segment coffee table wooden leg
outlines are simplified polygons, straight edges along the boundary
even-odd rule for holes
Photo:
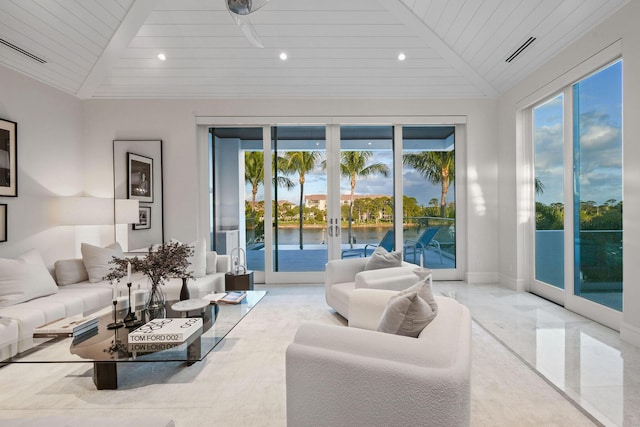
[[[118,388],[117,381],[117,364],[114,362],[94,362],[93,376],[93,380],[95,385],[98,390],[113,390]]]

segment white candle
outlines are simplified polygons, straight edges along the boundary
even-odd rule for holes
[[[423,268],[423,253],[421,253],[420,256],[420,268]]]
[[[117,299],[117,284],[116,280],[112,280],[113,292],[113,301],[116,301]]]
[[[134,291],[131,295],[131,302],[130,300],[131,311],[135,313],[136,307],[136,301],[135,303],[136,297],[136,292]]]
[[[132,263],[128,262],[127,267],[127,283],[131,283],[131,264]]]

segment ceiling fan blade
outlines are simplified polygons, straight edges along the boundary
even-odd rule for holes
[[[260,48],[265,48],[260,38],[255,29],[251,23],[248,16],[237,15],[232,13],[237,24],[240,29],[249,42],[254,46]]]

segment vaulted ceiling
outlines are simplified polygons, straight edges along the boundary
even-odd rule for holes
[[[227,9],[225,0],[0,0],[0,64],[83,99],[118,98],[288,98],[315,97],[350,98],[480,98],[499,96],[573,41],[616,11],[629,0],[274,0],[248,16],[265,48],[257,48],[247,40]],[[528,41],[529,45],[509,63],[505,60]],[[285,61],[278,57],[283,51],[289,56]],[[166,61],[158,59],[159,52],[166,55]],[[407,55],[404,61],[397,60],[400,53]]]

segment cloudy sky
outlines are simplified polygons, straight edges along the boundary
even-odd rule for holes
[[[599,205],[610,199],[622,201],[622,99],[621,80],[622,64],[618,62],[608,68],[581,81],[575,87],[574,94],[579,112],[579,149],[576,156],[579,166],[580,179],[579,184],[581,201],[594,201]],[[542,183],[545,191],[535,199],[546,204],[557,202],[563,203],[563,97],[561,95],[534,109],[535,164],[536,176]]]

